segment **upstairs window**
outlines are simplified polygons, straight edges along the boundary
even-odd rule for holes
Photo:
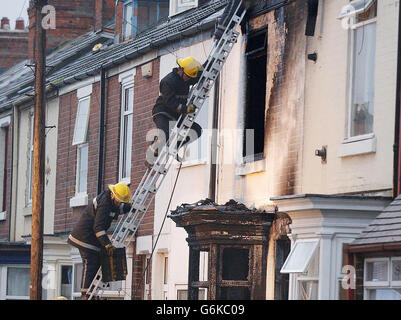
[[[86,97],[79,100],[76,120],[74,133],[73,144],[77,146],[77,158],[76,181],[76,194],[86,194],[87,192],[88,159],[88,136],[89,118],[90,98]]]
[[[134,82],[123,84],[122,93],[121,120],[121,127],[120,150],[120,174],[119,179],[129,184],[131,175],[132,144],[133,138],[133,114],[134,94],[134,90],[133,83]]]
[[[134,17],[134,34],[141,32],[156,24],[160,20],[166,17],[168,17],[169,13],[169,0],[157,0],[149,1],[135,0],[137,4],[137,17]],[[135,23],[137,24],[135,27]]]
[[[170,16],[174,15],[193,8],[198,6],[198,0],[171,0],[170,3]]]
[[[123,40],[126,40],[132,38],[133,32],[133,2],[131,1],[127,1],[129,2],[124,3],[123,14]]]
[[[377,7],[377,1],[352,1],[350,4],[355,10],[349,18],[351,19],[351,63],[350,67],[351,71],[350,88],[350,105],[348,117],[348,138],[373,133],[374,108],[375,82],[376,37]]]
[[[253,160],[260,160],[264,155],[265,126],[266,96],[267,68],[267,28],[261,30],[251,32],[247,34],[246,57],[246,101],[244,113],[245,120],[244,125],[243,156],[246,162]]]

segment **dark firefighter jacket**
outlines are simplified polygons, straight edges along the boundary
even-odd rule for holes
[[[100,252],[102,247],[106,246],[110,241],[107,235],[107,231],[112,223],[113,219],[117,220],[120,211],[120,207],[116,207],[111,197],[111,190],[106,190],[100,194],[86,207],[77,224],[74,228],[68,239],[68,243],[80,249],[88,249]]]
[[[154,107],[152,112],[153,116],[160,114],[164,114],[169,118],[173,120],[177,120],[181,114],[186,113],[186,104],[189,92],[191,86],[197,83],[201,75],[200,71],[198,78],[192,78],[185,82],[180,76],[177,72],[179,68],[174,68],[173,71],[163,78],[160,83],[160,95],[157,100]]]

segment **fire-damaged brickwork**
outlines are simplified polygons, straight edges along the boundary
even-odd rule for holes
[[[250,26],[253,31],[264,27],[268,27],[267,51],[268,49],[267,68],[265,137],[265,155],[268,161],[267,165],[272,173],[271,193],[277,195],[287,195],[297,193],[300,189],[301,162],[303,122],[305,74],[305,63],[306,41],[305,32],[307,13],[307,2],[296,1],[286,6],[251,19]]]
[[[3,197],[4,198],[0,199],[1,203],[2,211],[6,213],[6,219],[0,222],[0,240],[8,240],[9,235],[10,213],[10,202],[11,184],[12,176],[11,178],[12,158],[12,124],[6,127],[0,129],[4,130],[6,142],[5,145],[5,154],[0,154],[0,156],[5,156],[5,168],[4,173],[5,177],[4,181],[0,181],[0,188],[3,188]]]

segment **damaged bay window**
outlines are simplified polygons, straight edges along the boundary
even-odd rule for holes
[[[350,17],[351,21],[351,54],[352,58],[351,63],[351,85],[350,104],[348,126],[348,137],[360,136],[373,133],[374,108],[375,76],[376,40],[377,2],[378,1],[362,1],[358,0],[350,3],[355,9],[354,14]]]
[[[243,157],[245,158],[245,162],[262,159],[264,155],[265,122],[266,98],[267,64],[267,28],[261,30],[249,32],[247,36],[246,54],[246,99],[244,119]]]
[[[319,240],[315,239],[309,239],[305,240],[298,240],[295,244],[287,258],[281,270],[281,273],[293,274],[296,283],[293,283],[295,294],[292,294],[292,298],[298,300],[318,300],[319,268],[319,259],[318,248]]]
[[[89,96],[79,100],[76,120],[73,141],[73,145],[77,145],[77,158],[76,181],[76,195],[85,194],[87,193],[87,186],[88,164],[88,136],[89,116],[90,100]]]

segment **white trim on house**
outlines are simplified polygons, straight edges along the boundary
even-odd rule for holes
[[[0,128],[6,127],[10,125],[11,121],[11,116],[6,116],[1,118],[0,119]]]

